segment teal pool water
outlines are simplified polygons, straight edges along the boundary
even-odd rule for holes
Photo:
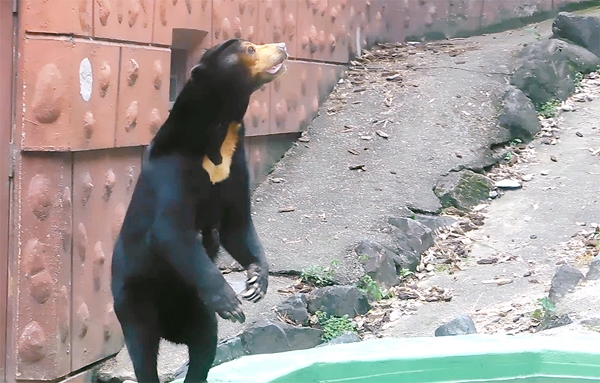
[[[212,368],[208,379],[209,383],[318,383],[340,382],[363,383],[466,383],[485,382],[538,383],[567,383],[600,382],[600,338],[545,336],[504,336],[466,335],[468,336],[415,338],[386,338],[284,353],[247,356]],[[184,383],[182,378],[173,383]]]

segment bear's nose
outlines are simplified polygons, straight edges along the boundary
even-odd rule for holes
[[[282,51],[287,53],[286,48],[286,44],[284,43],[278,43],[277,46],[278,49]]]

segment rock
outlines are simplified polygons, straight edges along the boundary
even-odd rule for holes
[[[520,89],[530,98],[533,103],[538,105],[554,99],[564,101],[572,94],[575,88],[575,72],[587,73],[596,70],[600,63],[600,58],[584,48],[561,40],[551,39],[536,43],[526,47],[520,52],[511,81],[513,85]]]
[[[358,334],[351,332],[346,332],[341,335],[335,338],[334,338],[327,342],[316,346],[317,348],[325,346],[341,344],[345,344],[359,342],[361,341],[361,339],[358,335]]]
[[[397,275],[395,259],[396,259],[396,255],[378,243],[368,240],[361,242],[355,249],[361,263],[366,274],[379,284],[382,288],[388,288],[395,286],[399,283],[399,279]]]
[[[415,214],[413,218],[416,221],[427,227],[435,233],[439,230],[444,228],[449,227],[457,221],[451,217],[435,215]]]
[[[537,331],[542,331],[554,328],[568,325],[574,322],[572,320],[567,314],[557,315],[552,314],[544,317],[540,325],[538,326]]]
[[[188,369],[189,369],[189,360],[179,368],[175,373],[173,377],[173,381],[174,380],[184,379],[186,377]]]
[[[530,140],[541,128],[541,124],[537,117],[537,113],[531,100],[518,88],[512,86],[503,95],[501,101],[500,113],[498,117],[500,125],[509,130],[511,138],[519,138],[525,140]]]
[[[417,266],[424,251],[425,251],[434,244],[434,236],[433,231],[426,226],[413,219],[404,217],[396,218],[388,218],[388,222],[393,226],[393,242],[392,249],[396,256],[395,261],[398,268],[407,269],[411,271],[415,271]]]
[[[248,327],[241,333],[240,337],[245,353],[250,355],[259,354],[263,354],[305,349],[314,347],[322,342],[321,338],[322,330],[305,327],[294,326],[281,322],[262,319]]]
[[[462,210],[467,210],[476,205],[481,201],[487,199],[493,186],[493,181],[487,177],[469,170],[462,170],[458,172],[451,172],[447,175],[440,178],[437,183],[434,189],[434,193],[440,200],[442,206],[446,208],[452,206]]]
[[[557,270],[551,282],[551,286],[549,294],[549,298],[553,303],[563,297],[579,283],[582,278],[584,278],[583,274],[577,269],[563,263]]]
[[[371,308],[365,293],[352,286],[327,286],[313,291],[307,295],[308,309],[311,314],[321,311],[330,316],[342,317],[344,315],[348,315],[351,319],[358,315],[363,315]]]
[[[590,267],[585,277],[588,280],[595,280],[600,279],[600,255],[597,255],[592,258],[591,264],[590,262]]]
[[[214,366],[236,359],[242,356],[246,355],[240,336],[236,336],[219,342],[217,347],[215,359],[213,365]]]
[[[587,49],[591,52],[600,57],[600,18],[592,16],[580,16],[565,12],[560,12],[554,21],[552,27],[554,37],[566,39],[574,43]]]
[[[468,314],[464,313],[439,327],[435,331],[435,336],[446,336],[461,335],[472,334],[477,333],[475,325],[471,317]]]
[[[495,182],[495,187],[503,189],[518,189],[522,186],[520,182],[516,180],[508,179],[504,179],[499,181]]]
[[[113,369],[106,368],[106,363],[104,363],[102,367],[96,372],[96,381],[103,383],[115,383],[136,380],[135,374],[132,366],[129,370],[129,368],[117,367]]]
[[[309,316],[305,294],[300,293],[293,296],[281,303],[276,307],[276,311],[286,316],[293,321],[299,324],[308,325],[309,321]]]
[[[397,240],[401,242],[402,247],[407,250],[411,250],[420,255],[421,254],[434,244],[434,238],[433,231],[426,226],[413,219],[404,217],[396,218],[392,217],[388,219],[388,223],[395,227],[394,234]]]
[[[215,359],[212,365],[213,367],[218,365],[238,358],[247,354],[246,353],[243,347],[242,342],[240,337],[236,336],[222,341],[218,343],[216,353]],[[173,380],[182,379],[186,376],[189,366],[189,361],[188,361],[180,367],[174,374]]]

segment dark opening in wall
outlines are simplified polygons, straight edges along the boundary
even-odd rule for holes
[[[189,77],[189,73],[191,69],[199,60],[206,49],[206,41],[205,39],[208,35],[208,31],[188,29],[173,29],[173,37],[171,49],[171,71],[170,78],[169,109],[170,111],[177,96],[182,89]]]

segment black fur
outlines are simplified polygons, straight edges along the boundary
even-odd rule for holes
[[[204,382],[215,355],[217,339],[216,311],[223,318],[244,322],[245,318],[239,300],[214,263],[220,244],[248,271],[247,289],[241,296],[251,301],[259,301],[266,291],[268,283],[268,265],[250,215],[249,178],[244,149],[244,129],[242,124],[233,158],[229,178],[213,185],[202,165],[205,154],[216,166],[222,162],[220,147],[231,123],[242,123],[251,93],[274,76],[253,77],[239,58],[246,53],[242,40],[230,40],[207,51],[198,65],[192,70],[191,77],[176,100],[172,112],[151,143],[119,236],[114,247],[112,266],[112,289],[115,311],[120,322],[139,383],[158,382],[156,358],[160,338],[188,345],[190,362],[186,383]],[[277,60],[283,61],[288,54],[283,53]],[[202,232],[202,243],[197,237]]]

